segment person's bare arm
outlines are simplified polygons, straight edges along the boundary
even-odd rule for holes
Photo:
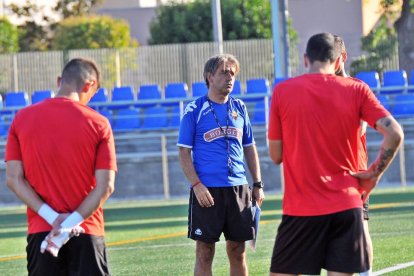
[[[43,201],[30,185],[26,179],[25,180],[23,165],[22,161],[15,160],[11,160],[6,162],[6,182],[9,189],[13,191],[20,200],[24,203],[31,209],[37,213],[44,202]]]
[[[193,188],[194,193],[201,207],[210,207],[214,205],[214,200],[207,188],[201,182],[195,170],[192,160],[191,152],[192,150],[191,148],[179,147],[179,158],[180,164],[185,175],[190,182],[190,183],[194,185]]]
[[[281,140],[269,140],[269,153],[270,157],[274,163],[279,164],[281,164],[283,160],[282,158],[283,154],[283,145]]]
[[[253,182],[256,182],[261,181],[261,175],[259,158],[257,153],[256,146],[254,145],[250,145],[252,146],[244,147],[244,154],[246,161],[247,165],[252,176]],[[253,197],[257,202],[260,207],[265,197],[265,196],[262,188],[253,187]]]
[[[96,184],[95,188],[91,191],[78,207],[76,211],[84,218],[88,217],[100,207],[104,204],[104,203],[115,190],[114,182],[115,184],[115,171],[109,170],[100,169],[95,171]]]
[[[404,135],[401,127],[395,119],[391,116],[387,116],[380,119],[376,122],[376,130],[384,136],[383,141],[380,150],[376,159],[369,167],[366,171],[356,173],[352,173],[352,175],[358,178],[364,195],[364,199],[366,198],[379,181],[383,174],[389,166],[396,154],[403,140]]]

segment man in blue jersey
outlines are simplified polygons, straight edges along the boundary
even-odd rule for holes
[[[221,54],[210,58],[205,65],[203,74],[209,93],[189,103],[186,107],[181,124],[178,142],[180,163],[185,175],[191,184],[189,207],[188,237],[196,241],[196,259],[194,271],[194,275],[212,275],[212,264],[215,251],[215,244],[223,232],[225,237],[227,253],[229,259],[231,275],[248,275],[245,250],[245,241],[253,239],[255,235],[252,219],[252,198],[260,207],[264,198],[259,161],[250,122],[245,105],[241,100],[229,96],[233,88],[235,78],[240,69],[238,60],[234,56],[227,54]],[[252,192],[248,186],[244,166],[244,158],[254,181]]]

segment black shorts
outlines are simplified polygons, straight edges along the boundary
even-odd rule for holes
[[[54,257],[46,251],[44,254],[40,253],[40,245],[48,233],[49,232],[40,232],[42,233],[30,234],[27,237],[27,268],[30,275],[89,275],[93,276],[104,275],[110,275],[108,268],[106,251],[104,237],[82,234],[78,237],[71,238],[59,251],[58,257]]]
[[[233,241],[245,241],[253,239],[254,235],[253,215],[251,209],[252,205],[251,196],[251,191],[248,185],[239,185],[241,186],[228,187],[208,188],[214,200],[214,206],[210,207],[201,207],[196,198],[192,189],[190,192],[188,221],[188,237],[194,240],[198,240],[209,243],[218,242],[221,234],[224,233],[225,239]]]
[[[363,219],[365,220],[369,220],[369,216],[368,212],[369,206],[369,196],[363,204],[363,210],[362,208],[363,214]]]
[[[347,273],[354,273],[367,271],[369,268],[369,262],[367,249],[363,226],[362,213],[360,208],[358,208],[327,215],[302,217],[284,215],[278,229],[272,258],[270,271],[274,273],[320,275],[322,268],[331,271]]]

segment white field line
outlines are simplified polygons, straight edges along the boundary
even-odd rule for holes
[[[387,273],[399,270],[412,266],[414,266],[414,261],[406,263],[403,264],[400,264],[390,267],[382,269],[378,271],[372,273],[374,274],[371,275],[376,276],[383,275]]]

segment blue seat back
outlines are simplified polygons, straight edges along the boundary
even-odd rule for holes
[[[408,89],[408,92],[413,93],[414,91],[414,69],[410,72],[410,76],[408,84],[409,86],[413,86],[413,87]]]
[[[94,94],[95,95],[91,98],[90,103],[104,103],[108,102],[108,94],[106,89],[105,88],[101,88]]]
[[[389,97],[386,95],[379,94],[379,95],[377,94],[376,96],[379,101],[387,110],[391,112],[391,103]]]
[[[165,99],[183,98],[187,98],[188,96],[188,87],[186,83],[170,83],[165,86]],[[174,106],[180,104],[177,102],[175,102],[170,103],[163,103],[163,106]]]
[[[267,123],[266,122],[266,114],[265,103],[264,101],[260,101],[256,103],[255,104],[253,112],[252,125],[263,124]],[[270,103],[269,104],[270,106]]]
[[[98,111],[100,112],[99,113],[108,119],[109,122],[112,127],[114,126],[113,116],[113,112],[110,110],[106,109],[102,109]]]
[[[5,96],[4,107],[23,107],[27,106],[29,101],[28,98],[29,98],[27,93],[25,92],[20,91],[18,92],[7,92]]]
[[[119,109],[114,117],[114,131],[127,131],[139,129],[141,125],[140,120],[140,112],[138,109],[134,108],[125,108],[123,109]]]
[[[206,82],[195,82],[193,83],[192,84],[192,97],[198,97],[206,95],[208,93],[208,89],[205,83]]]
[[[130,86],[124,86],[120,87],[114,87],[112,90],[112,94],[111,101],[114,102],[118,102],[122,101],[129,102],[131,103],[125,104],[119,104],[109,105],[108,108],[114,110],[127,109],[134,106],[133,105],[135,100],[134,91],[132,87]]]
[[[381,89],[381,93],[384,94],[390,94],[403,93],[406,88],[407,84],[407,75],[405,70],[398,70],[394,71],[385,71],[383,75],[383,86],[381,86],[385,88],[390,87],[396,87],[396,89],[389,90],[387,89]]]
[[[133,88],[130,86],[125,86],[121,87],[114,87],[112,91],[112,101],[133,101],[135,100]]]
[[[54,95],[53,91],[49,90],[37,90],[39,91],[34,91],[31,96],[31,100],[32,104],[33,104],[37,103],[46,99],[53,98],[54,96]]]
[[[174,128],[178,128],[180,125],[180,110],[179,106],[176,106],[172,108],[169,113],[169,119],[168,126]]]
[[[393,115],[397,117],[408,116],[413,116],[414,114],[414,94],[400,94],[395,96],[394,101]]]
[[[153,85],[142,85],[139,87],[138,98],[138,104],[135,106],[142,107],[149,107],[154,106],[157,104],[155,103],[147,103],[143,104],[139,103],[139,101],[144,100],[160,100],[161,98],[161,91],[159,86],[155,84],[151,84]]]
[[[165,107],[151,107],[144,110],[143,124],[143,128],[146,129],[156,129],[163,128],[168,126],[168,120],[167,111]]]
[[[243,94],[241,92],[242,88],[241,90],[241,84],[240,80],[235,80],[233,87],[233,89],[231,93],[231,95],[236,96]]]
[[[366,83],[374,92],[375,93],[377,93],[379,88],[380,88],[380,83],[379,76],[378,72],[374,71],[363,71],[356,73],[355,78],[356,78]]]
[[[246,94],[268,94],[270,91],[269,81],[267,79],[263,78],[259,78],[257,79],[250,79],[246,81]]]

